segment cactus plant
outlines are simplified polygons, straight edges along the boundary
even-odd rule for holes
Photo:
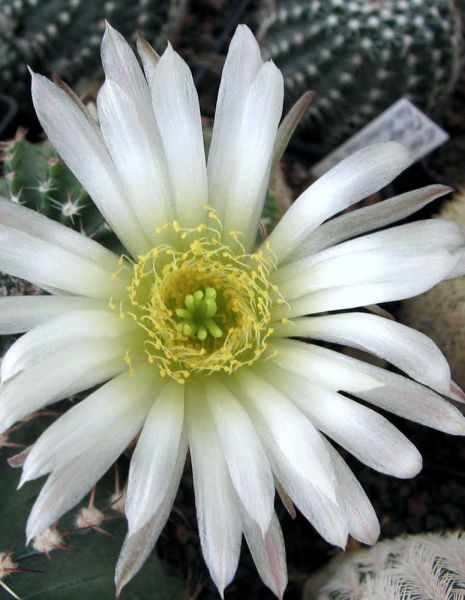
[[[185,0],[137,0],[133,2],[122,0],[95,0],[88,2],[81,0],[53,0],[45,2],[38,0],[0,0],[0,86],[23,105],[29,101],[29,79],[26,64],[46,75],[55,72],[65,77],[73,85],[84,74],[96,73],[99,66],[99,46],[106,18],[126,37],[132,37],[140,28],[159,47],[179,21],[182,14]]]
[[[276,7],[264,20],[260,36],[265,51],[284,72],[288,100],[293,101],[307,89],[316,90],[315,98],[307,114],[307,130],[325,153],[346,139],[401,97],[406,97],[420,108],[434,117],[438,116],[454,87],[461,63],[461,26],[459,12],[453,0],[285,0],[276,3]]]
[[[24,131],[19,131],[14,139],[1,145],[1,164],[3,176],[0,180],[0,195],[20,203],[104,243],[114,246],[118,243],[95,206],[78,181],[61,160],[53,147],[48,141],[34,145],[26,140]]]
[[[463,600],[465,593],[465,536],[461,531],[443,534],[423,534],[386,540],[369,549],[338,556],[321,572],[309,579],[304,589],[303,600],[372,600],[376,599],[391,600]]]
[[[423,332],[434,340],[445,354],[451,367],[453,378],[461,387],[465,386],[465,277],[444,281],[429,292],[403,302],[399,314],[400,321]],[[445,204],[439,213],[438,217],[455,221],[465,228],[465,190],[454,195],[453,199]]]

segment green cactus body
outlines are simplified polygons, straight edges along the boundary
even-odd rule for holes
[[[284,74],[288,100],[291,104],[307,89],[315,90],[316,95],[307,113],[306,128],[312,139],[320,145],[322,152],[326,152],[345,140],[401,97],[405,97],[433,117],[437,117],[454,87],[461,63],[461,24],[454,0],[285,0],[277,3],[277,7],[264,21],[261,33],[262,45],[267,56],[275,61]]]
[[[185,0],[77,0],[0,0],[0,87],[23,104],[29,101],[29,80],[26,64],[46,76],[55,72],[66,79],[68,83],[74,84],[84,75],[89,76],[99,71],[99,47],[106,19],[127,38],[134,37],[139,28],[159,48],[181,17]]]
[[[1,161],[3,176],[0,180],[0,196],[22,204],[112,247],[117,247],[117,241],[84,189],[58,156],[52,145],[48,141],[41,144],[33,144],[27,141],[21,133],[13,141],[2,143],[2,157]]]
[[[461,532],[448,533],[422,534],[386,540],[369,549],[341,554],[333,559],[322,571],[309,578],[304,589],[303,600],[433,600],[463,600],[465,589],[465,535]]]

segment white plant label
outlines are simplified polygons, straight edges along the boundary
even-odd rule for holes
[[[360,148],[373,143],[384,141],[397,141],[408,147],[412,153],[415,162],[448,140],[449,136],[446,132],[408,100],[403,97],[392,105],[362,129],[319,162],[312,168],[311,173],[316,177],[320,176],[346,157],[350,155]]]

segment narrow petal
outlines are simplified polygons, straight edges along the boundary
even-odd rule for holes
[[[241,502],[250,519],[257,523],[263,534],[268,530],[273,513],[274,499],[274,482],[270,466],[261,444],[246,412],[226,387],[218,383],[213,382],[206,385],[206,396],[218,437],[220,441],[234,487]]]
[[[123,426],[129,412],[138,410],[137,405],[143,403],[147,407],[161,385],[158,377],[138,372],[138,379],[145,376],[151,383],[140,390],[134,382],[135,378],[126,371],[107,383],[83,400],[76,404],[47,428],[34,444],[24,464],[20,485],[54,471],[60,471],[69,463],[93,449],[96,440],[102,439],[110,429],[117,435],[119,425]]]
[[[148,244],[142,229],[123,194],[121,182],[101,137],[95,127],[91,125],[79,108],[65,92],[40,75],[32,74],[32,95],[35,108],[42,127],[64,161],[93,199],[105,219],[128,250],[135,256],[147,250]]]
[[[282,598],[287,584],[287,570],[285,549],[282,531],[277,516],[273,513],[270,525],[265,534],[262,533],[256,523],[246,516],[243,519],[243,526],[244,534],[255,564],[261,578],[265,584],[278,598]]]
[[[385,186],[410,164],[411,158],[409,151],[398,142],[383,142],[365,147],[344,160],[320,178],[298,198],[272,233],[268,240],[280,262],[294,252],[310,233],[328,218]]]
[[[330,247],[343,241],[402,220],[419,210],[434,200],[452,191],[451,187],[440,185],[431,185],[411,191],[341,215],[323,224],[299,245],[285,261],[307,256],[323,249]]]
[[[231,149],[237,137],[250,87],[258,71],[263,63],[258,44],[249,28],[244,25],[239,25],[231,41],[222,74],[218,95],[208,161],[209,202],[218,213],[220,218],[224,217],[225,204],[234,173],[231,158]]]
[[[168,166],[171,186],[174,195],[178,220],[185,226],[197,226],[205,216],[201,206],[208,201],[208,190],[204,147],[198,98],[190,70],[187,65],[169,44],[157,65],[150,83],[153,107]]]
[[[228,148],[225,160],[229,166],[228,188],[225,204],[224,231],[241,231],[244,235],[244,246],[249,249],[254,244],[261,215],[269,179],[273,152],[278,124],[282,114],[284,87],[282,75],[278,68],[271,62],[266,62],[259,70],[250,87],[245,103],[239,127],[233,139],[226,141]]]
[[[81,343],[93,341],[98,343],[109,338],[119,338],[134,331],[135,327],[133,322],[126,320],[121,320],[118,315],[108,310],[87,310],[67,312],[36,327],[18,339],[8,350],[2,360],[0,372],[2,384],[21,371],[32,367],[51,355],[64,349],[74,347]]]
[[[243,401],[251,419],[259,434],[272,468],[278,488],[284,491],[285,496],[290,498],[297,507],[321,535],[329,542],[342,548],[346,545],[348,533],[348,523],[346,515],[336,502],[330,499],[329,495],[321,491],[323,482],[318,479],[322,466],[327,469],[324,473],[324,479],[332,478],[332,464],[327,468],[327,461],[328,455],[321,435],[310,427],[301,413],[295,413],[289,401],[270,386],[264,378],[255,375],[254,379],[258,386],[251,386],[249,380],[246,385],[242,383]],[[253,406],[254,396],[264,400],[265,406],[261,409]],[[267,403],[268,399],[278,398],[284,409],[279,413],[275,402]],[[309,455],[308,448],[309,443],[318,451],[306,461],[307,470],[305,470],[305,462]],[[297,464],[291,461],[300,450],[303,456],[297,457]],[[297,422],[293,416],[299,417]],[[324,452],[318,452],[322,447]],[[317,464],[319,458],[322,464]],[[237,385],[234,386],[237,394]]]
[[[429,269],[430,265],[434,268],[437,264],[437,272],[446,273],[453,267],[455,261],[446,249],[434,249],[414,248],[399,246],[382,246],[348,253],[342,252],[311,265],[291,272],[286,268],[286,272],[276,272],[275,280],[281,293],[288,301],[311,293],[326,289],[367,284],[387,283],[403,281],[422,280],[430,281]],[[372,305],[377,302],[365,302]]]
[[[289,471],[306,480],[331,500],[335,500],[335,478],[330,459],[318,433],[303,414],[292,403],[284,394],[279,392],[268,384],[266,380],[243,368],[235,375],[231,385],[238,379],[242,393],[245,397],[244,406],[255,423],[259,423],[260,431],[266,429],[270,437],[274,440],[274,444],[288,465]]]
[[[446,279],[453,279],[459,277],[463,277],[465,274],[465,247],[462,247],[452,252],[452,254],[456,262],[452,270],[447,275]]]
[[[125,510],[128,522],[129,536],[145,526],[160,509],[165,501],[172,479],[179,479],[179,475],[173,474],[182,439],[184,424],[184,387],[175,382],[170,382],[158,391],[158,398],[153,391],[154,402],[145,422],[144,426],[131,460],[129,473],[126,505]]]
[[[124,90],[111,80],[106,80],[98,94],[97,103],[100,124],[107,148],[120,175],[126,196],[148,239],[154,245],[156,241],[155,229],[173,218],[171,207],[171,194],[168,178],[168,171],[160,139],[153,117],[140,120],[136,106],[129,95]],[[147,109],[152,113],[150,104]]]
[[[107,306],[106,302],[88,298],[68,296],[62,297],[46,295],[39,295],[37,296],[12,296],[0,298],[0,332],[2,335],[22,333],[40,325],[48,320],[70,311],[90,309],[101,309]]]
[[[101,57],[106,79],[115,83],[119,88],[123,89],[130,98],[135,106],[141,123],[147,122],[150,131],[154,123],[153,113],[151,109],[150,91],[143,73],[135,55],[128,43],[120,33],[116,30],[107,22],[101,45]]]
[[[273,155],[272,170],[282,158],[290,140],[296,129],[302,119],[312,100],[314,92],[310,91],[307,91],[299,98],[291,108],[282,121],[278,129],[275,143],[273,151]]]
[[[154,75],[155,69],[160,59],[159,55],[150,44],[143,36],[140,32],[138,32],[136,41],[138,54],[143,66],[144,71],[147,81],[150,81]]]
[[[117,598],[124,587],[135,575],[143,565],[154,547],[171,511],[179,484],[186,458],[187,446],[187,437],[183,435],[170,481],[164,498],[157,511],[146,525],[134,533],[127,535],[123,544],[116,567],[115,579]]]
[[[103,434],[96,438],[92,438],[92,445],[81,455],[53,471],[41,491],[32,509],[27,523],[26,532],[28,542],[33,538],[39,535],[48,527],[79,502],[85,496],[125,449],[140,430],[148,409],[147,399],[151,378],[140,377],[131,379],[131,385],[129,391],[125,385],[120,392],[125,396],[130,407],[120,419],[107,428]],[[130,378],[129,374],[122,376]],[[115,391],[114,399],[118,392]]]
[[[418,423],[455,435],[465,435],[465,419],[461,412],[450,403],[431,390],[417,383],[399,375],[342,354],[329,349],[293,340],[282,341],[277,345],[278,355],[275,360],[281,357],[280,365],[286,369],[306,378],[311,384],[322,385],[315,380],[311,363],[318,361],[324,371],[332,369],[335,374],[341,369],[351,369],[354,373],[358,373],[368,376],[374,381],[378,381],[378,386],[353,391],[354,395],[378,407]]]
[[[52,244],[69,252],[76,254],[86,260],[101,266],[110,273],[117,270],[119,257],[105,247],[86,236],[71,229],[35,211],[11,201],[0,198],[0,220],[1,224]]]
[[[455,222],[441,219],[428,219],[395,227],[360,237],[331,247],[295,261],[290,262],[284,267],[279,269],[276,276],[279,281],[285,281],[296,276],[308,273],[311,267],[333,258],[345,256],[350,254],[376,250],[381,251],[391,249],[395,249],[409,256],[412,252],[419,251],[445,250],[452,251],[465,244],[465,230]]]
[[[269,363],[283,368],[297,374],[303,374],[316,385],[335,391],[356,392],[362,390],[370,390],[382,385],[377,379],[342,361],[336,359],[341,355],[334,353],[335,359],[331,363],[326,356],[321,356],[318,346],[308,344],[296,343],[294,341],[277,339],[270,342],[270,349],[274,354]]]
[[[289,306],[280,305],[273,309],[273,319],[287,318],[330,311],[352,308],[408,298],[424,292],[443,280],[454,267],[456,259],[445,250],[430,252],[416,251],[407,256],[402,253],[402,249],[387,249],[383,251],[372,251],[337,257],[316,265],[308,271],[307,276],[300,276],[286,282],[280,290],[284,295],[288,294],[295,299],[289,301]]]
[[[0,224],[0,270],[40,285],[49,286],[70,292],[74,294],[107,299],[113,296],[119,297],[125,290],[126,283],[123,278],[116,279],[104,266],[81,257],[52,243],[10,227]]]
[[[363,543],[372,545],[377,541],[380,531],[379,523],[373,507],[364,490],[354,475],[340,455],[332,446],[329,442],[326,442],[336,473],[338,485],[337,487],[338,501],[344,509],[347,515],[349,522],[349,532],[352,537]]]
[[[97,345],[93,342],[83,343],[56,353],[47,358],[37,365],[20,374],[1,388],[0,395],[0,431],[4,431],[14,423],[31,413],[42,408],[47,405],[89,388],[126,370],[128,366],[121,360],[128,347],[126,340],[103,341]]]
[[[290,321],[286,324],[278,323],[273,327],[276,336],[286,336],[305,337],[348,346],[366,351],[386,360],[416,380],[442,393],[446,393],[450,390],[451,380],[450,370],[446,359],[434,342],[422,333],[391,320],[364,313],[352,312],[318,317],[300,318]]]
[[[422,462],[419,452],[407,438],[383,417],[372,410],[334,392],[318,387],[295,375],[287,373],[283,370],[267,368],[267,379],[278,389],[286,392],[296,405],[312,422],[319,430],[330,437],[365,464],[378,471],[401,478],[413,477],[421,470]]]
[[[194,482],[195,500],[199,532],[203,555],[211,576],[222,597],[224,589],[233,578],[238,565],[242,532],[240,511],[235,493],[217,434],[208,411],[204,405],[205,401],[203,390],[191,383],[186,391],[187,395],[186,400],[188,431]]]

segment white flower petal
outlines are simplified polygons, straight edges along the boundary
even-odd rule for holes
[[[108,310],[88,310],[71,311],[49,320],[33,329],[21,337],[8,349],[1,363],[0,378],[3,383],[18,373],[35,365],[51,355],[64,349],[76,346],[80,343],[93,341],[97,343],[109,338],[118,338],[135,330],[134,322],[127,320],[121,320],[118,315]]]
[[[76,254],[84,259],[100,266],[110,273],[117,270],[119,257],[105,247],[86,236],[75,231],[35,211],[11,201],[0,198],[0,220],[1,224],[20,231],[38,239],[42,240],[69,252]]]
[[[406,256],[401,249],[389,249],[383,250],[375,250],[337,257],[316,265],[308,270],[307,274],[298,276],[285,282],[280,291],[288,300],[290,306],[280,305],[273,309],[273,319],[288,318],[304,315],[363,306],[408,298],[426,291],[444,279],[455,265],[456,259],[444,249],[431,252],[416,251]]]
[[[143,229],[148,240],[154,245],[156,241],[155,228],[173,219],[173,213],[171,207],[171,192],[169,186],[167,165],[153,118],[141,120],[138,115],[137,108],[129,95],[113,81],[107,79],[99,91],[97,103],[100,126],[109,152],[119,173],[129,202]],[[150,105],[148,109],[152,112]]]
[[[47,358],[37,365],[20,374],[0,389],[0,431],[4,431],[16,421],[45,406],[95,385],[127,369],[127,365],[123,362],[122,358],[127,349],[127,340],[112,340],[97,345],[93,342],[82,343],[77,346],[60,351]]]
[[[242,534],[240,513],[238,503],[218,437],[205,404],[204,392],[193,383],[189,385],[186,391],[186,402],[189,444],[191,455],[198,526],[203,555],[211,576],[222,597],[224,589],[233,578],[238,564]]]
[[[452,404],[431,390],[411,380],[381,368],[371,365],[344,355],[343,360],[362,372],[378,379],[385,386],[375,389],[354,392],[358,397],[376,406],[402,417],[432,428],[454,435],[465,435],[465,418],[459,410]],[[322,349],[331,354],[326,354],[328,360],[332,360],[332,356],[338,354],[329,350]]]
[[[419,452],[405,436],[383,417],[374,411],[330,390],[318,387],[295,375],[265,366],[267,378],[278,390],[286,392],[296,405],[312,422],[316,427],[354,455],[363,463],[378,471],[401,478],[413,477],[421,470],[422,462]]]
[[[145,388],[134,384],[135,378],[125,372],[107,383],[83,400],[73,406],[46,429],[34,444],[24,463],[20,486],[26,482],[51,472],[63,469],[67,464],[88,452],[92,452],[97,440],[103,439],[110,429],[116,436],[120,424],[122,428],[129,412],[140,410],[137,406],[141,403],[148,407],[153,397],[162,385],[158,378],[150,373],[138,373],[139,378],[145,376],[149,383],[145,383]]]
[[[238,134],[248,93],[254,79],[263,62],[258,44],[249,28],[244,25],[239,25],[231,41],[222,74],[218,95],[208,159],[209,202],[223,219],[225,203],[234,173],[234,157],[232,153]]]
[[[284,262],[307,256],[313,253],[369,231],[381,228],[403,219],[419,210],[434,200],[452,191],[451,187],[440,185],[431,185],[411,191],[341,215],[323,224],[299,245],[291,255]]]
[[[106,79],[110,80],[126,92],[136,107],[141,124],[146,122],[151,131],[154,122],[153,113],[151,109],[150,92],[147,83],[134,53],[129,45],[122,35],[107,23],[101,45],[101,57]]]
[[[265,534],[262,533],[256,523],[245,515],[243,518],[243,526],[244,534],[255,564],[261,578],[265,584],[278,598],[282,598],[287,584],[287,570],[284,540],[279,522],[275,513],[273,513],[270,525]]]
[[[61,297],[46,295],[35,295],[31,296],[9,296],[0,298],[0,332],[2,335],[18,333],[22,333],[39,325],[53,318],[70,311],[92,309],[102,309],[108,307],[106,302],[92,299],[74,296]]]
[[[170,484],[173,479],[176,460],[181,444],[184,424],[184,387],[173,380],[156,393],[151,391],[152,397],[156,398],[148,415],[131,460],[128,481],[127,497],[125,511],[128,522],[129,536],[146,525],[163,504],[167,495]]]
[[[442,431],[456,435],[465,435],[465,419],[458,409],[431,390],[406,378],[381,368],[325,348],[293,340],[281,340],[277,346],[279,354],[274,360],[282,355],[281,364],[284,368],[304,377],[312,384],[323,385],[315,381],[313,369],[309,368],[311,362],[318,360],[323,370],[332,369],[335,374],[342,368],[349,369],[378,381],[378,386],[352,391],[355,395],[368,402],[383,409],[405,418]]]
[[[171,186],[175,200],[177,216],[182,225],[195,227],[204,220],[205,214],[201,206],[208,201],[208,192],[205,156],[198,98],[189,67],[169,45],[161,57],[155,69],[154,75],[150,82],[153,107],[168,166]]]
[[[117,173],[100,135],[69,96],[62,90],[40,75],[32,74],[32,95],[35,108],[42,127],[64,161],[73,172],[94,201],[105,219],[128,250],[135,256],[147,250],[149,246],[142,229],[122,192],[122,186]]]
[[[456,261],[456,263],[451,271],[447,275],[446,279],[453,279],[459,277],[465,276],[465,248],[463,247],[452,252],[453,257]]]
[[[251,519],[257,523],[263,534],[267,531],[273,514],[274,498],[274,482],[270,466],[260,442],[247,414],[240,404],[223,384],[215,382],[207,382],[205,388],[207,401],[235,490],[245,510]]]
[[[315,292],[328,289],[367,284],[387,283],[403,281],[409,282],[417,280],[429,282],[432,278],[429,272],[431,267],[434,272],[447,273],[456,262],[445,249],[410,248],[401,245],[372,248],[348,253],[339,253],[293,273],[286,272],[284,276],[278,271],[274,280],[279,286],[280,292],[287,301]],[[369,302],[373,304],[378,302]]]
[[[230,174],[226,176],[227,194],[225,201],[225,214],[223,223],[225,231],[239,231],[244,234],[243,243],[246,248],[250,248],[254,244],[266,194],[278,124],[281,117],[283,105],[283,80],[281,72],[272,62],[266,62],[259,70],[251,85],[245,102],[241,119],[234,138],[225,141],[228,148],[225,161],[229,166]]]
[[[335,500],[335,478],[330,458],[319,434],[304,415],[293,404],[286,396],[269,385],[266,380],[246,369],[241,369],[234,376],[230,383],[236,388],[236,379],[241,387],[241,394],[240,399],[255,424],[259,426],[260,436],[265,429],[282,458],[288,465],[289,472],[307,481],[329,499]]]
[[[133,534],[128,534],[125,539],[117,562],[115,576],[116,593],[118,597],[123,587],[130,581],[143,565],[154,547],[171,511],[181,477],[186,458],[187,444],[187,440],[186,435],[183,435],[169,485],[162,503],[159,507],[157,511],[146,525]]]
[[[308,344],[296,343],[292,340],[274,339],[270,343],[270,348],[276,355],[269,360],[270,364],[281,367],[298,375],[302,373],[316,385],[335,391],[356,392],[362,390],[370,390],[381,385],[375,378],[342,361],[336,360],[340,355],[334,352],[335,360],[331,363],[326,356],[320,356],[319,347]]]
[[[416,380],[443,393],[449,393],[451,382],[450,370],[446,359],[434,342],[423,334],[392,320],[364,313],[353,312],[319,317],[298,318],[286,324],[277,323],[273,325],[275,336],[284,336],[307,337],[348,346],[366,351],[386,360]]]
[[[0,270],[38,284],[68,291],[74,294],[107,299],[113,296],[118,296],[124,292],[126,284],[123,278],[115,279],[104,266],[87,260],[54,244],[18,230],[0,224]]]
[[[155,69],[160,59],[159,55],[143,36],[139,32],[136,39],[137,51],[140,59],[142,63],[146,79],[150,81],[154,75]]]
[[[125,411],[124,417],[117,420],[98,437],[92,439],[92,445],[82,454],[53,471],[42,489],[32,509],[27,523],[26,532],[28,542],[33,538],[39,535],[48,527],[79,502],[85,496],[125,449],[140,430],[148,409],[147,396],[151,378],[138,377],[130,379],[131,386],[122,385],[119,392],[115,388],[113,399],[120,393],[124,394],[130,410]],[[130,377],[128,373],[123,378]]]
[[[320,178],[313,184],[297,199],[271,234],[268,240],[280,262],[294,252],[310,233],[328,218],[385,186],[410,164],[411,158],[408,149],[396,142],[383,142],[363,148],[341,162]]]
[[[276,272],[277,281],[285,281],[308,273],[310,269],[316,265],[333,258],[347,256],[353,253],[358,253],[376,250],[380,252],[392,250],[403,253],[407,256],[414,252],[421,251],[446,250],[454,250],[465,243],[465,230],[455,222],[441,219],[428,219],[395,227],[360,237],[331,247],[295,261],[290,262]]]
[[[373,507],[365,492],[360,484],[338,452],[334,449],[330,443],[326,442],[336,473],[338,485],[337,488],[338,496],[338,501],[344,509],[347,515],[349,522],[349,532],[352,537],[363,543],[372,545],[377,541],[380,531],[379,523]]]

